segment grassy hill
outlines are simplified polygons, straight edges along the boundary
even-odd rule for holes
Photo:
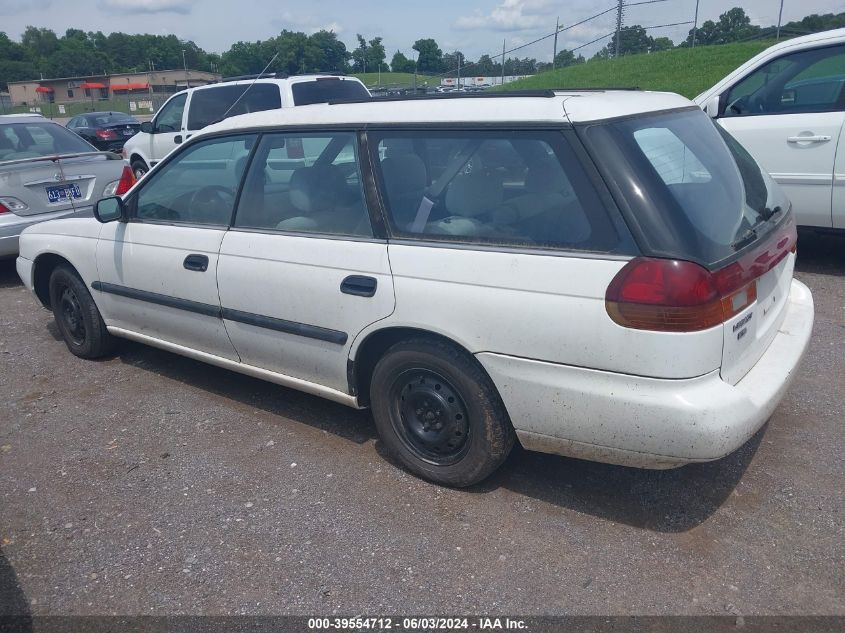
[[[413,85],[414,77],[413,73],[404,73],[382,72],[380,76],[382,86],[396,86],[405,87]],[[351,76],[359,78],[368,87],[379,85],[379,73],[358,73]],[[440,86],[440,78],[417,74],[417,85],[422,86],[426,81],[431,86]]]
[[[638,87],[645,90],[672,91],[691,98],[696,96],[749,59],[774,43],[770,41],[696,47],[692,49],[682,48],[648,54],[626,56],[618,59],[595,61],[543,73],[505,85],[502,89],[509,90],[578,87]]]

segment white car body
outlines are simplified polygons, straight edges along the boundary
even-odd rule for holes
[[[419,243],[400,239],[352,239],[290,231],[262,231],[137,222],[100,223],[93,219],[55,222],[30,229],[23,235],[17,269],[26,286],[44,301],[45,270],[59,258],[70,263],[89,288],[110,333],[357,407],[367,404],[354,378],[376,341],[410,332],[445,338],[471,354],[489,375],[501,396],[520,442],[529,449],[637,467],[666,468],[721,458],[742,445],[765,423],[786,391],[808,344],[814,318],[810,290],[792,278],[794,251],[757,280],[758,299],[724,323],[695,332],[657,332],[622,327],[608,316],[605,294],[611,281],[632,260],[632,256]],[[320,105],[234,117],[205,129],[192,143],[237,130],[295,129],[382,124],[483,128],[508,127],[515,121],[538,127],[555,127],[692,107],[692,102],[673,94],[628,92],[560,93],[547,97],[473,98],[378,102],[356,105]],[[352,274],[376,279],[378,291],[370,298],[339,293],[338,288]],[[192,252],[208,256],[207,273],[183,269],[183,259]],[[180,151],[154,170],[164,170]],[[152,175],[124,196],[129,199]]]
[[[281,79],[269,78],[230,81],[191,88],[176,93],[165,102],[151,121],[153,132],[138,132],[124,144],[123,156],[132,164],[143,163],[147,170],[153,167],[171,151],[202,129],[192,124],[192,112],[196,107],[196,95],[212,95],[221,90],[235,85],[243,90],[271,86],[278,90],[279,107],[288,108],[295,106],[294,85],[319,81],[334,80],[353,83],[360,86],[368,96],[369,92],[359,80],[353,77],[320,75],[303,75]],[[161,131],[157,129],[157,123],[166,111],[184,98],[185,101],[178,129]],[[136,171],[136,177],[140,178],[143,174]]]
[[[711,88],[696,97],[695,101],[741,142],[782,187],[792,202],[798,224],[815,227],[845,229],[845,48],[845,28],[817,33],[788,40],[770,47],[735,70]],[[841,85],[838,104],[828,108],[808,108],[815,111],[768,111],[735,116],[724,116],[731,89],[764,67],[799,53],[825,50],[835,57],[835,64],[828,64],[828,71],[836,74]],[[792,98],[797,98],[793,89]]]

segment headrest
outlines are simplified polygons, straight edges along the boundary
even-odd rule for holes
[[[544,194],[559,192],[565,190],[567,179],[558,161],[546,160],[528,167],[525,177],[525,188],[526,192]]]
[[[502,203],[503,195],[503,182],[495,176],[479,170],[466,174],[461,174],[456,177],[449,186],[446,196],[445,205],[450,214],[467,217],[473,217],[490,212]]]
[[[295,170],[291,176],[289,194],[291,203],[300,211],[308,214],[321,211],[332,210],[340,205],[346,184],[345,178],[339,168],[333,165],[310,166]]]
[[[385,158],[381,164],[382,174],[388,191],[388,195],[422,191],[427,186],[427,177],[425,165],[417,154],[400,154]]]

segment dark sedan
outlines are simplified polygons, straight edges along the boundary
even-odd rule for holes
[[[68,122],[66,127],[80,136],[100,150],[119,152],[126,141],[140,130],[140,122],[129,115],[119,112],[93,112],[74,117]]]

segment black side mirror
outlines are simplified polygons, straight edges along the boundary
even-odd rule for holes
[[[140,131],[146,133],[153,133],[153,126],[152,122],[146,121],[147,122],[142,122],[140,126]]]
[[[125,217],[125,208],[123,200],[119,197],[113,196],[98,200],[94,207],[94,215],[97,220],[102,223],[106,223],[118,220],[123,220]]]

